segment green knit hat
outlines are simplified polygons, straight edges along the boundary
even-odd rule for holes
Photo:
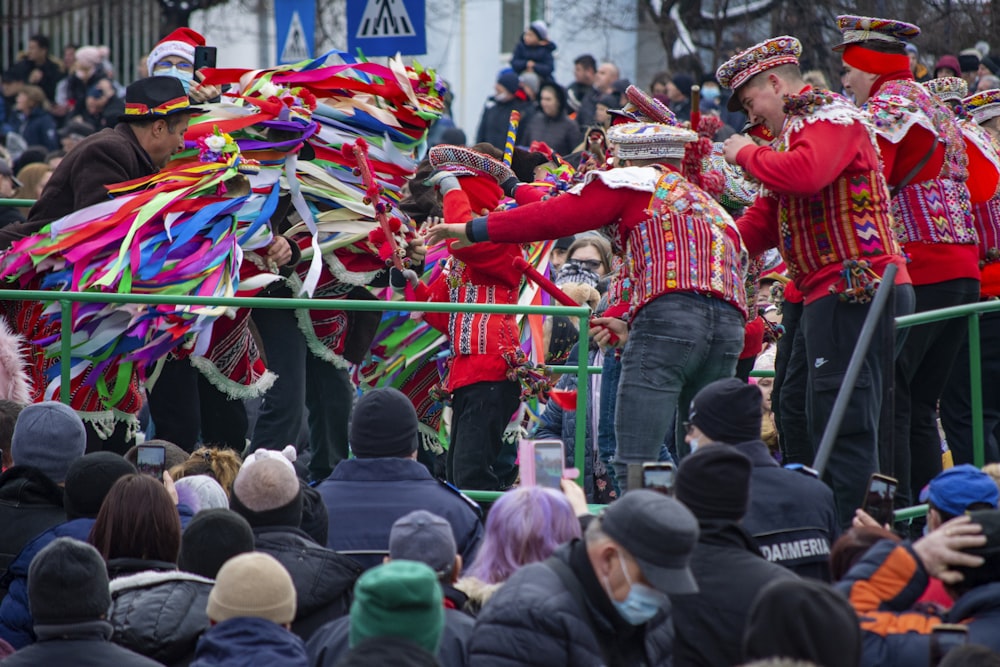
[[[352,648],[370,637],[391,636],[407,639],[436,655],[444,624],[443,593],[433,569],[423,563],[399,560],[390,562],[367,571],[357,581],[350,613],[350,627],[349,644]]]

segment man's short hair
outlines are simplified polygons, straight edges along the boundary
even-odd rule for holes
[[[48,36],[41,34],[35,34],[29,37],[29,42],[35,42],[39,47],[43,49],[47,52],[50,50],[50,40]]]
[[[186,125],[190,118],[191,114],[181,113],[166,116],[131,120],[125,121],[134,127],[150,128],[154,122],[161,120],[166,121],[168,131],[172,133],[176,131],[178,127],[182,122]]]
[[[768,75],[773,74],[783,79],[794,81],[802,81],[802,73],[799,65],[792,63],[786,63],[763,71],[754,76],[748,81],[746,85],[761,86],[765,84],[768,79]]]
[[[592,71],[596,71],[597,65],[595,58],[589,54],[585,54],[577,57],[574,61],[574,65],[578,65],[584,68]]]

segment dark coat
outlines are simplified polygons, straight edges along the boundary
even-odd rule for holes
[[[534,107],[531,102],[519,95],[515,95],[511,99],[504,101],[499,101],[494,97],[490,97],[486,102],[477,131],[476,142],[486,142],[501,150],[505,148],[506,138],[511,111],[518,110],[522,116],[517,135],[518,139],[517,143],[520,144],[520,138],[524,133],[524,128]]]
[[[258,667],[262,665],[288,667],[307,667],[309,663],[304,644],[296,634],[268,620],[250,617],[237,617],[217,624],[204,633],[198,643],[194,662],[190,667]]]
[[[771,457],[765,444],[758,440],[732,445],[736,449],[750,458],[753,463],[750,492],[750,505],[742,523],[743,527],[753,536],[765,558],[791,570],[800,576],[826,581],[830,580],[829,563],[830,550],[840,533],[832,491],[826,484],[806,474],[784,469]]]
[[[107,617],[113,628],[112,642],[165,664],[187,664],[193,656],[199,637],[209,626],[206,608],[213,581],[197,575],[176,571],[148,571],[117,578],[110,582],[112,602]]]
[[[50,102],[55,102],[55,95],[57,84],[64,76],[62,69],[59,64],[48,57],[40,66],[28,58],[24,58],[10,67],[16,77],[27,82],[32,72],[39,69],[42,73],[42,78],[37,84]]]
[[[254,528],[255,550],[272,555],[284,566],[291,576],[297,592],[297,608],[292,630],[306,641],[322,624],[349,614],[354,583],[363,571],[360,565],[352,559],[317,544],[304,532],[295,528],[280,526]]]
[[[20,650],[0,663],[5,667],[32,667],[66,665],[77,667],[159,667],[159,663],[108,641],[112,631],[109,625],[101,620],[65,626],[39,626],[37,630],[39,637],[38,642]]]
[[[441,667],[465,667],[468,663],[468,645],[471,638],[475,621],[469,615],[454,609],[445,609],[445,623],[436,657]],[[327,624],[320,629],[306,645],[312,667],[334,667],[349,652],[350,617],[344,617]]]
[[[691,665],[721,667],[742,664],[741,645],[750,609],[760,590],[772,581],[784,578],[795,578],[794,574],[780,566],[770,563],[761,556],[749,536],[735,523],[700,521],[701,534],[691,557],[691,568],[699,587],[699,593],[686,595],[670,595],[676,636],[674,662],[676,667]]]
[[[552,567],[544,563],[535,563],[521,568],[493,595],[478,617],[470,646],[470,667],[503,667],[526,666],[549,667],[634,667],[670,665],[674,633],[669,610],[665,610],[643,626],[629,626],[615,611],[592,568],[583,541],[576,541],[557,550],[554,557],[568,564],[581,586],[585,610]]]
[[[77,210],[110,199],[105,186],[152,175],[157,169],[127,123],[120,123],[113,129],[106,129],[86,138],[66,156],[54,171],[40,198],[31,209],[26,223],[10,225],[0,229],[0,249],[8,247],[13,241],[40,231],[45,224]]]
[[[0,207],[0,228],[6,227],[8,225],[18,223],[23,223],[25,219],[20,210],[14,207],[4,206],[6,207]]]
[[[476,504],[447,485],[434,479],[422,464],[407,458],[356,458],[342,461],[334,470],[330,477],[317,487],[329,514],[329,535],[327,547],[351,557],[367,569],[382,563],[383,556],[388,554],[389,534],[393,523],[399,518],[417,509],[423,509],[443,517],[451,524],[459,553],[467,564],[472,562],[483,536],[483,529]]]
[[[59,140],[56,130],[56,122],[52,114],[40,107],[36,107],[26,116],[21,116],[18,121],[19,125],[17,132],[21,135],[29,146],[40,145],[51,151],[59,147]]]
[[[0,591],[5,590],[2,579],[8,568],[18,554],[27,543],[51,527],[66,521],[66,515],[63,505],[63,489],[40,471],[32,467],[15,465],[0,475]]]
[[[56,525],[42,533],[26,544],[11,564],[0,586],[7,589],[7,594],[0,603],[0,637],[10,643],[16,650],[35,642],[35,637],[33,619],[28,606],[27,583],[28,570],[33,557],[46,546],[59,537],[69,537],[86,542],[95,520],[91,518],[80,518]]]
[[[563,156],[570,155],[581,141],[582,133],[577,123],[561,112],[559,116],[555,118],[551,117],[540,110],[533,114],[525,129],[521,140],[524,145],[529,145],[534,141],[540,141],[545,143],[557,153]]]
[[[554,67],[554,52],[557,48],[555,43],[548,42],[534,46],[527,46],[524,42],[522,37],[515,46],[510,63],[512,68],[519,74],[527,70],[527,62],[530,60],[534,62],[533,70],[543,82],[552,79]]]

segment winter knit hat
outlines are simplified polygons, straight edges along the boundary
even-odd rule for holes
[[[220,484],[214,479],[207,475],[194,475],[179,479],[174,483],[178,496],[178,502],[187,506],[196,514],[203,510],[229,507],[229,500]]]
[[[58,625],[94,621],[106,614],[111,604],[108,576],[105,563],[99,552],[89,544],[66,536],[56,539],[44,548],[32,559],[28,572],[27,592],[30,612],[36,625]]]
[[[713,381],[696,394],[691,404],[689,421],[713,441],[728,444],[735,444],[760,439],[763,412],[762,403],[762,395],[758,389],[736,378]]]
[[[11,442],[11,454],[15,465],[35,467],[56,483],[64,482],[70,465],[85,453],[87,437],[82,420],[71,408],[59,402],[47,401],[26,406],[19,415],[15,424]]]
[[[544,41],[548,39],[548,29],[546,23],[540,19],[529,23],[529,29],[534,32],[539,39]]]
[[[232,618],[243,617],[261,618],[282,625],[291,623],[295,616],[296,608],[296,592],[291,576],[278,560],[269,554],[254,552],[239,554],[227,561],[219,570],[207,604],[207,614],[210,620],[219,623]]]
[[[95,518],[99,512],[104,500],[111,488],[118,479],[127,475],[137,473],[137,468],[116,453],[102,451],[84,455],[73,462],[66,475],[65,484],[64,505],[68,520],[80,518]]]
[[[675,487],[675,495],[700,521],[715,519],[738,521],[746,514],[749,500],[750,478],[752,467],[750,459],[734,448],[723,446],[703,447],[683,460],[678,470]]]
[[[517,74],[514,70],[508,68],[500,71],[496,82],[506,89],[509,93],[513,94],[517,92],[519,88],[519,78]]]
[[[857,616],[848,601],[825,583],[795,578],[777,580],[764,587],[751,607],[743,640],[744,659],[751,660],[779,657],[808,661],[822,667],[855,667],[861,663],[862,638]]]
[[[349,644],[352,648],[367,639],[382,636],[398,637],[412,641],[432,653],[436,653],[444,625],[443,593],[433,570],[424,563],[400,560],[387,563],[369,570],[358,579],[354,591],[354,600],[351,606]]]
[[[392,560],[407,560],[425,563],[439,576],[451,572],[455,563],[457,548],[453,530],[450,523],[444,518],[425,510],[416,510],[396,520],[390,531],[389,542],[389,555]]]
[[[366,393],[357,402],[352,413],[349,438],[351,448],[357,458],[398,457],[407,457],[417,450],[418,443],[418,424],[416,412],[410,400],[401,392],[393,388],[379,388]]]
[[[108,47],[99,46],[91,46],[89,45],[78,48],[75,53],[75,61],[92,68],[100,68],[109,55]]]
[[[206,42],[204,37],[199,33],[188,27],[182,27],[173,31],[157,43],[146,59],[147,71],[151,76],[154,70],[155,65],[168,56],[175,56],[180,57],[193,64],[196,46],[205,46]]]
[[[235,556],[244,553],[253,552],[255,544],[252,528],[244,518],[232,510],[219,508],[203,510],[197,513],[183,532],[178,564],[180,570],[209,578],[215,579],[222,565]]]
[[[300,484],[294,469],[286,459],[283,463],[279,457],[265,458],[250,465],[244,465],[237,476],[232,488],[231,505],[232,509],[242,515],[253,526],[289,526],[298,528],[302,522],[303,502]]]

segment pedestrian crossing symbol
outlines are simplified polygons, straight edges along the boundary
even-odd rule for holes
[[[347,4],[347,24],[348,52],[359,50],[366,56],[421,55],[426,54],[426,0],[349,0]]]
[[[294,11],[292,15],[290,25],[283,48],[280,55],[279,60],[282,63],[294,63],[306,60],[312,57],[306,37],[304,28],[298,11]]]
[[[411,37],[416,35],[413,25],[403,0],[368,0],[356,36],[358,38],[397,37]]]

